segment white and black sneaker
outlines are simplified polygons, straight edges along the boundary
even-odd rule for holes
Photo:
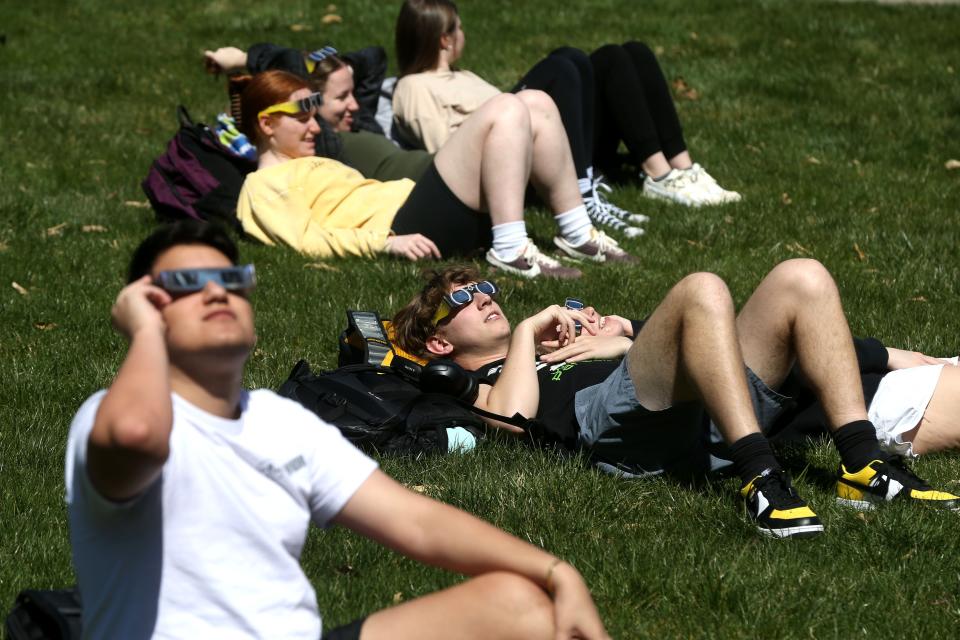
[[[642,224],[649,221],[649,217],[642,214],[636,214],[628,211],[607,200],[607,194],[612,193],[612,188],[604,182],[602,176],[598,176],[591,181],[591,189],[581,195],[589,217],[596,224],[618,230],[628,237],[637,237],[644,234],[644,229],[636,225]]]
[[[744,499],[749,518],[754,521],[759,532],[768,536],[780,538],[794,537],[799,538],[812,537],[822,533],[824,529],[818,517],[792,487],[789,476],[781,469],[766,469],[741,489],[740,494]]]

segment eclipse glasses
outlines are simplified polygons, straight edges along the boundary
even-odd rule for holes
[[[153,283],[171,294],[181,294],[197,292],[203,290],[207,283],[212,281],[229,291],[250,291],[257,285],[254,264],[217,268],[172,270],[159,272]]]
[[[489,280],[485,280],[456,289],[443,296],[441,303],[434,315],[433,320],[433,325],[435,326],[455,310],[467,304],[472,301],[475,293],[481,293],[492,297],[498,293],[499,289],[495,283]]]
[[[321,107],[323,103],[322,93],[316,92],[302,99],[290,101],[273,105],[259,112],[257,117],[260,118],[275,113],[284,113],[292,115],[297,115],[303,113],[310,113]]]

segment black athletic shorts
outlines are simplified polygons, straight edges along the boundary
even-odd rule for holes
[[[391,229],[398,235],[418,233],[425,235],[435,243],[444,258],[455,256],[469,256],[491,246],[492,237],[490,217],[484,213],[474,211],[459,200],[442,179],[433,163],[431,163],[395,216]]]
[[[359,640],[362,626],[366,618],[362,618],[354,621],[331,630],[323,634],[321,640]]]

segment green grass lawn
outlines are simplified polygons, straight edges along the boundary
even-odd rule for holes
[[[682,77],[698,97],[677,99],[691,152],[725,185],[744,194],[741,205],[697,210],[649,203],[634,186],[615,193],[617,203],[652,216],[647,237],[623,242],[642,261],[628,270],[589,266],[579,283],[523,282],[499,277],[513,319],[574,294],[608,311],[641,317],[683,273],[710,269],[726,278],[739,301],[778,260],[815,256],[836,275],[854,332],[939,355],[955,355],[960,347],[959,171],[947,171],[945,161],[960,157],[960,7],[896,7],[832,2],[587,0],[579,3],[462,1],[468,45],[464,65],[506,88],[551,47],[642,39],[657,50],[669,81]],[[202,74],[202,49],[270,41],[311,48],[331,43],[344,50],[378,42],[390,50],[397,2],[348,0],[335,7],[340,23],[323,25],[324,3],[173,0],[161,3],[39,1],[0,4],[0,245],[0,604],[5,611],[21,588],[73,583],[63,498],[63,454],[69,420],[84,398],[109,383],[124,353],[124,341],[110,329],[109,308],[121,284],[129,252],[154,224],[139,183],[176,128],[174,110],[180,102],[208,123],[225,105],[224,83]],[[743,518],[732,480],[693,490],[667,481],[623,482],[600,475],[579,463],[498,440],[472,455],[422,461],[382,460],[389,474],[570,559],[585,574],[613,637],[950,637],[960,621],[960,516],[898,505],[865,516],[834,507],[829,476],[838,459],[830,446],[818,443],[794,457],[799,489],[823,518],[828,533],[812,541],[761,540]],[[247,370],[248,385],[278,387],[298,357],[331,367],[345,307],[393,311],[415,291],[418,266],[391,260],[318,263],[288,251],[245,243],[241,251],[258,266],[261,286],[255,297],[260,342]],[[452,583],[460,577],[415,565],[345,531],[312,532],[303,560],[330,625]],[[946,488],[960,489],[960,461],[944,454],[919,461],[918,472]],[[551,225],[544,212],[534,211],[531,226],[542,246],[548,246]]]

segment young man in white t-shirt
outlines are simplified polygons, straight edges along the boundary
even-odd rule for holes
[[[337,430],[293,402],[265,390],[248,392],[242,388],[243,366],[256,340],[249,293],[254,283],[252,267],[236,267],[237,251],[229,237],[213,226],[192,221],[161,228],[139,246],[131,263],[129,284],[119,293],[112,311],[114,326],[130,340],[129,350],[112,385],[87,399],[71,425],[66,464],[67,497],[74,561],[84,604],[85,638],[321,638],[321,621],[312,587],[298,561],[310,521],[320,526],[340,524],[418,560],[476,577],[459,585],[379,612],[323,635],[326,639],[431,638],[608,638],[582,576],[570,565],[463,512],[409,491],[378,470],[376,463],[346,442]]]

